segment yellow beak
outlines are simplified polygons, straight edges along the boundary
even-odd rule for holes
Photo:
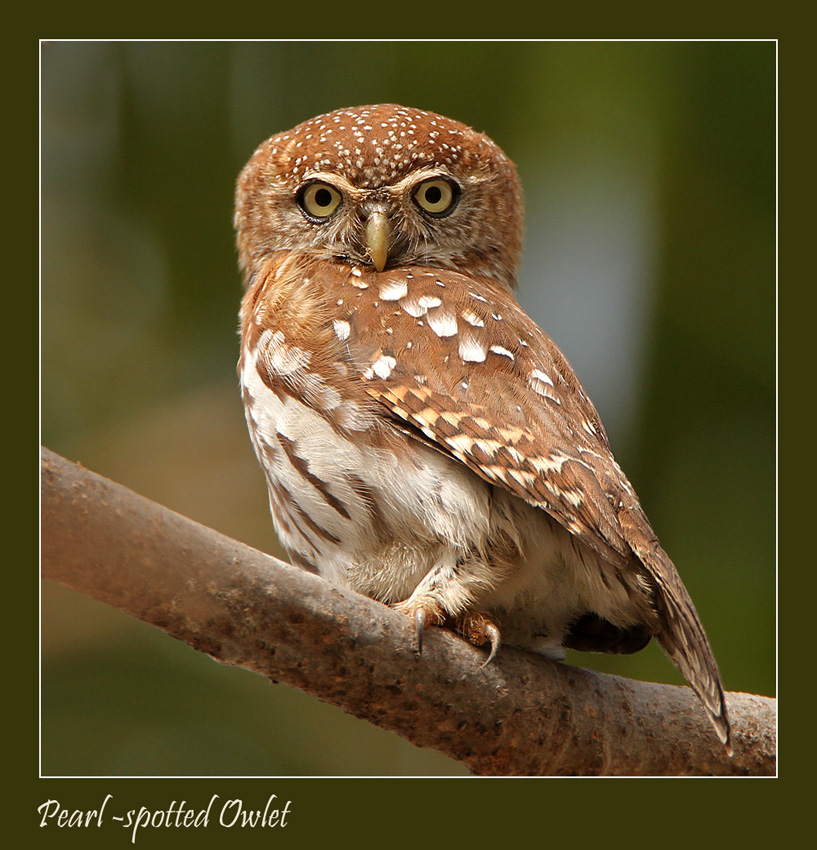
[[[390,243],[390,225],[386,215],[383,211],[377,210],[370,214],[366,223],[365,240],[371,260],[377,271],[382,271],[385,267],[388,258]]]

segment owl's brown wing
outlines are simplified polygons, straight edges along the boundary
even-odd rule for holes
[[[660,546],[628,480],[615,461],[599,416],[561,352],[524,312],[506,288],[483,278],[479,281],[447,270],[416,269],[411,272],[397,269],[369,277],[363,274],[352,311],[346,299],[339,308],[348,355],[360,370],[368,393],[395,421],[468,466],[479,476],[547,512],[585,545],[619,567],[637,562],[653,590],[661,625],[657,638],[702,700],[722,741],[729,743],[729,729],[719,672],[695,608],[669,557]]]
[[[349,317],[348,351],[361,370],[369,394],[397,420],[420,432],[433,444],[461,461],[483,478],[547,512],[589,547],[613,563],[623,564],[633,556],[619,517],[625,512],[641,514],[634,491],[613,458],[602,423],[574,373],[553,342],[525,314],[505,287],[480,279],[478,288],[471,278],[445,270],[414,270],[408,280],[404,270],[394,270],[377,276],[376,290],[364,294]],[[391,347],[382,345],[384,339],[394,342]]]

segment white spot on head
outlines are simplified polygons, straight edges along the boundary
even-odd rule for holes
[[[335,333],[339,340],[347,340],[350,334],[350,325],[348,321],[338,320],[334,320],[333,323]]]

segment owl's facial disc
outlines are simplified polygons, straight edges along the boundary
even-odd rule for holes
[[[424,179],[419,180],[413,175],[379,191],[385,195],[377,200],[362,201],[361,208],[365,216],[365,225],[362,232],[362,241],[367,257],[377,271],[383,271],[392,255],[405,250],[405,244],[395,237],[398,232],[405,230],[407,225],[406,216],[411,217],[411,211],[407,209],[412,203],[414,212],[432,219],[444,218],[451,214],[457,206],[461,192],[459,184],[451,178],[428,169],[421,173]]]
[[[307,172],[296,191],[289,196],[301,214],[312,226],[308,231],[310,247],[315,253],[344,261],[368,264],[381,273],[388,265],[412,262],[445,263],[446,256],[442,248],[452,227],[442,220],[449,219],[462,229],[472,205],[465,202],[471,187],[454,178],[445,167],[435,165],[415,169],[410,173],[379,185],[359,181],[357,185],[342,175],[329,170]]]

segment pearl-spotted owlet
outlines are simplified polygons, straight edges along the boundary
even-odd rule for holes
[[[381,601],[412,617],[420,640],[426,626],[447,624],[495,654],[501,642],[563,658],[564,648],[613,653],[634,653],[655,637],[699,697],[723,744],[730,747],[730,729],[720,676],[701,622],[675,567],[662,549],[628,479],[615,461],[600,417],[560,350],[520,307],[514,296],[522,245],[523,202],[515,166],[489,138],[453,120],[418,109],[380,105],[339,110],[310,120],[261,144],[239,177],[235,223],[245,294],[241,310],[241,383],[250,435],[267,481],[274,526],[293,563],[318,572],[330,580]]]

